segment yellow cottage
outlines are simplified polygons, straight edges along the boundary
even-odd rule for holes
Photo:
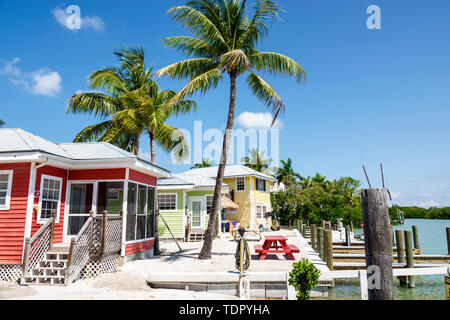
[[[276,179],[272,176],[259,172],[242,165],[234,165],[232,166],[226,166],[224,176],[224,183],[228,185],[230,191],[227,195],[234,203],[238,205],[238,209],[227,209],[224,213],[224,219],[230,221],[235,221],[239,222],[241,226],[252,229],[257,229],[261,224],[267,229],[269,226],[267,213],[272,211],[270,196],[270,192],[276,183]],[[216,179],[218,167],[193,169],[183,173],[183,175],[198,175]]]

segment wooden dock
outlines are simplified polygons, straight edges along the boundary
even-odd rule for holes
[[[414,262],[429,263],[450,263],[450,255],[428,255],[418,254],[413,255]],[[353,253],[333,253],[333,260],[336,262],[365,262],[365,254]],[[393,257],[393,262],[397,262],[398,258],[395,254]]]
[[[333,252],[336,253],[354,253],[365,254],[365,247],[363,246],[343,246],[339,245],[337,246],[333,246]],[[422,249],[414,249],[414,254],[422,254]],[[397,249],[395,247],[393,251],[395,255],[397,253]]]
[[[334,262],[333,267],[334,270],[365,270],[366,268],[366,263],[364,262]],[[416,263],[418,264],[414,264],[414,268],[418,268],[418,269],[422,268],[447,267],[449,266],[445,264],[431,263]],[[393,263],[393,268],[396,269],[406,268],[406,263]]]

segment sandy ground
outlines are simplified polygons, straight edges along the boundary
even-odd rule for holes
[[[106,274],[96,278],[81,280],[67,286],[33,286],[23,287],[11,284],[0,284],[0,299],[31,299],[54,300],[161,300],[229,300],[235,298],[231,296],[209,293],[178,290],[152,289],[147,285],[146,280],[152,272],[168,272],[235,271],[235,257],[236,243],[231,237],[214,240],[211,260],[201,261],[197,259],[203,242],[179,243],[183,251],[178,253],[178,248],[173,241],[167,241],[161,242],[161,248],[163,252],[160,256],[147,260],[130,262],[121,267],[117,272]],[[266,261],[259,261],[253,249],[254,244],[263,243],[250,234],[248,237],[250,249],[252,253],[252,259],[249,271],[290,271],[295,261],[287,260],[283,254],[268,255]],[[284,230],[270,235],[282,234],[288,238],[288,243],[297,245],[301,249],[301,254],[294,254],[297,261],[303,257],[303,247],[296,237],[293,231]]]

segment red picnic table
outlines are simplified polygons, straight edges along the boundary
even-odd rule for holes
[[[265,241],[263,245],[255,245],[255,252],[259,254],[260,256],[259,260],[265,260],[267,254],[278,253],[283,253],[287,254],[290,260],[296,260],[292,253],[296,253],[300,252],[299,248],[294,245],[290,245],[286,243],[288,239],[283,236],[265,236]]]

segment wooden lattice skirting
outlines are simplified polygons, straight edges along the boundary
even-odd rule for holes
[[[93,261],[89,261],[85,267],[82,270],[78,279],[83,279],[96,277],[102,274],[116,271],[118,267],[119,255],[111,255],[113,256],[104,257],[98,260]]]
[[[9,282],[13,283],[18,281],[17,280],[22,276],[22,266],[18,264],[0,264],[0,282]]]

